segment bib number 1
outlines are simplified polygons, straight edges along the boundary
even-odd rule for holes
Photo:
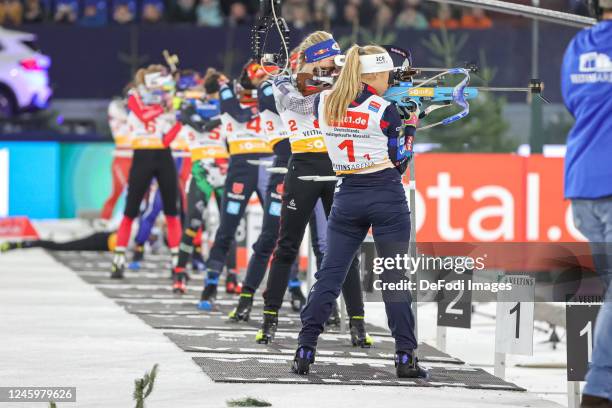
[[[337,146],[341,150],[347,149],[348,161],[351,162],[355,162],[354,145],[353,140],[349,139],[345,140]]]

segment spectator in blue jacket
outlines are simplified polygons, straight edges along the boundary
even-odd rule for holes
[[[83,15],[80,20],[80,24],[84,26],[88,26],[93,27],[106,25],[108,20],[108,15],[107,2],[104,0],[85,0],[84,4]]]
[[[157,23],[162,21],[164,13],[164,4],[162,0],[144,0],[142,4],[141,15],[141,20],[146,23]]]
[[[600,21],[596,26],[580,31],[568,46],[562,66],[562,91],[565,103],[576,122],[568,137],[565,164],[565,198],[571,199],[575,225],[590,242],[595,268],[602,279],[606,295],[596,323],[592,359],[583,393],[582,408],[612,408],[612,215],[612,166],[609,161],[612,156],[612,68],[612,0],[589,0],[592,11]]]
[[[200,0],[200,1],[196,8],[197,24],[203,26],[220,27],[223,23],[223,16],[221,12],[218,0]]]
[[[133,0],[115,0],[113,4],[112,18],[115,23],[122,24],[126,24],[134,21],[136,17],[136,2]]]

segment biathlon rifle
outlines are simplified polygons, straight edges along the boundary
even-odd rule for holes
[[[542,96],[543,84],[539,79],[532,79],[527,87],[469,87],[470,73],[478,72],[478,67],[472,63],[463,68],[417,68],[409,66],[398,68],[393,72],[393,84],[385,93],[384,98],[395,103],[400,106],[414,112],[420,112],[420,119],[438,109],[455,105],[463,109],[459,112],[449,116],[440,121],[418,128],[424,130],[440,125],[448,125],[468,116],[470,111],[469,100],[474,99],[482,92],[526,92],[539,97],[547,103],[549,102]],[[458,76],[463,77],[456,86],[440,86],[441,82],[448,76]],[[435,74],[429,78],[415,79],[413,78],[429,71]]]

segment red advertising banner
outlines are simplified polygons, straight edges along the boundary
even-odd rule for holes
[[[548,158],[541,155],[521,156],[510,154],[421,154],[416,157],[416,228],[419,253],[442,256],[470,256],[474,258],[485,258],[487,267],[495,267],[517,271],[547,270],[577,266],[592,268],[590,248],[573,223],[570,201],[563,199],[563,158]]]
[[[0,237],[20,238],[35,239],[40,239],[37,232],[31,223],[28,217],[6,217],[4,218],[0,218]]]
[[[540,155],[533,155],[526,157],[510,154],[422,154],[416,156],[416,220],[417,240],[421,242],[572,242],[585,240],[573,225],[570,204],[563,196],[563,158],[546,158]]]

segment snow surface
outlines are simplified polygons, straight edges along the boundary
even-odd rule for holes
[[[565,368],[543,369],[515,367],[515,363],[565,363],[565,346],[561,343],[555,352],[549,345],[538,344],[548,338],[548,334],[535,330],[534,357],[509,356],[506,372],[508,380],[528,389],[529,393],[447,388],[378,387],[348,386],[250,384],[225,384],[212,382],[191,359],[193,353],[184,353],[158,330],[152,329],[135,316],[131,315],[41,250],[29,250],[0,254],[0,386],[77,386],[77,403],[62,403],[57,406],[102,407],[130,407],[134,379],[140,377],[156,363],[160,366],[156,388],[147,402],[147,407],[224,407],[228,399],[252,396],[269,401],[275,407],[436,407],[467,408],[490,407],[557,407],[567,405]],[[476,314],[473,319],[472,329],[448,329],[448,353],[493,373],[495,321],[491,318]],[[37,222],[36,226],[42,236],[58,239],[76,237],[88,232],[88,224],[78,220]],[[435,328],[436,306],[432,304],[421,304],[418,310],[420,340],[435,345]],[[386,326],[386,318],[382,304],[367,303],[366,318],[375,325]],[[496,305],[478,305],[476,310],[494,315]],[[22,403],[14,404],[0,403],[0,407],[25,407]],[[46,406],[41,403],[26,406]]]

